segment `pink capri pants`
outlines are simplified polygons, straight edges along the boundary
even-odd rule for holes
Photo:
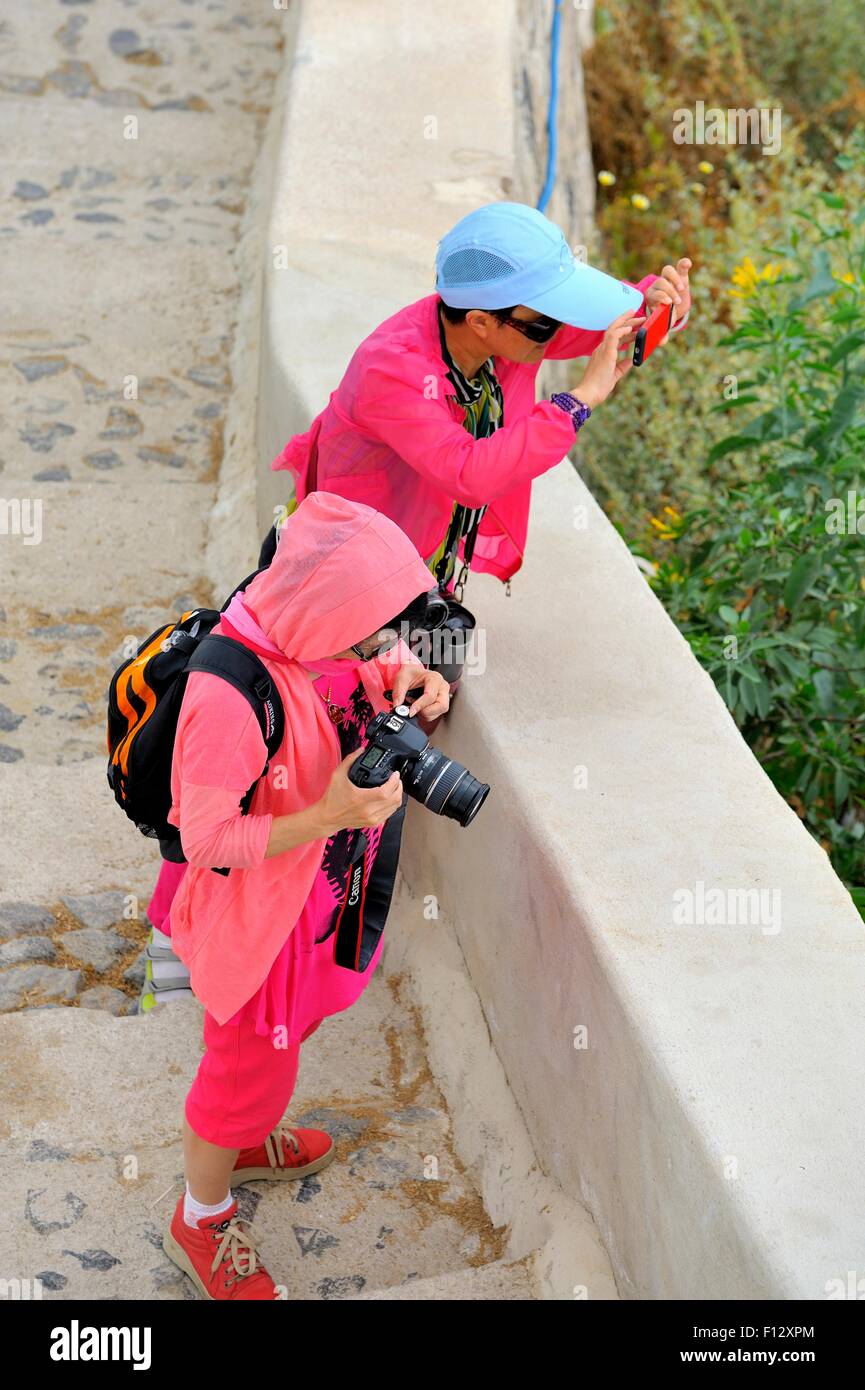
[[[255,1034],[253,1020],[243,1018],[238,1025],[221,1025],[205,1010],[204,1021],[205,1050],[186,1100],[185,1113],[189,1125],[198,1136],[217,1146],[240,1149],[259,1146],[282,1118],[293,1093],[297,1075],[301,1043],[315,1031],[323,1020],[319,1019],[308,1028],[299,1042],[277,1048],[270,1037]]]

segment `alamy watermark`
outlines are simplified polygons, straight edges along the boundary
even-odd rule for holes
[[[831,497],[824,502],[826,512],[825,529],[829,535],[865,535],[865,497],[858,494],[855,489],[849,489],[845,499]]]
[[[705,881],[697,880],[693,888],[678,888],[673,894],[673,924],[679,926],[707,925],[760,926],[763,935],[777,935],[781,928],[781,893],[779,888],[767,889],[747,888],[706,888]]]
[[[10,535],[21,536],[25,545],[35,545],[40,543],[42,539],[43,502],[41,498],[0,498],[0,536]]]
[[[726,109],[706,106],[700,99],[693,108],[677,108],[673,113],[673,141],[678,144],[701,145],[760,145],[763,155],[777,155],[781,150],[782,108],[755,107]]]
[[[151,1327],[108,1327],[82,1326],[77,1319],[73,1319],[69,1327],[59,1326],[52,1329],[49,1356],[54,1361],[130,1361],[134,1370],[148,1370],[151,1365]]]

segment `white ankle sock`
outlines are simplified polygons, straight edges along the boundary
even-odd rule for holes
[[[184,1201],[184,1221],[189,1226],[195,1228],[200,1220],[218,1215],[226,1211],[232,1204],[234,1199],[230,1190],[224,1200],[218,1204],[209,1206],[198,1202],[191,1195],[188,1183],[187,1183]]]

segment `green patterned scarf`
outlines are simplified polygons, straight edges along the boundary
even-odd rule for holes
[[[443,358],[448,368],[447,376],[455,389],[457,399],[464,411],[464,426],[475,439],[488,438],[502,426],[504,405],[502,391],[495,374],[492,357],[488,358],[473,378],[467,378],[455,363],[446,346],[442,321],[439,313],[440,340]],[[467,537],[472,538],[467,542],[468,558],[466,564],[470,563],[476,530],[486,510],[486,506],[472,508],[456,503],[446,532],[437,548],[426,561],[441,587],[448,584],[454,573],[458,558],[458,548],[460,541]]]

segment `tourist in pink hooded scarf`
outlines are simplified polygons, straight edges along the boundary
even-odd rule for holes
[[[190,971],[192,990],[204,1006],[204,1054],[185,1104],[184,1139],[187,1185],[174,1213],[163,1247],[206,1298],[220,1301],[273,1299],[277,1291],[237,1213],[230,1185],[257,1178],[292,1179],[316,1172],[333,1158],[333,1142],[325,1132],[282,1124],[296,1078],[301,1042],[329,1015],[349,1007],[363,991],[378,963],[395,874],[405,802],[398,773],[379,788],[358,788],[347,777],[370,719],[414,691],[409,712],[439,715],[448,707],[448,687],[442,676],[423,667],[393,634],[399,618],[422,623],[431,577],[412,543],[393,522],[364,505],[313,491],[289,518],[273,564],[232,600],[214,631],[241,640],[258,654],[271,675],[285,712],[285,737],[243,815],[239,804],[260,773],[267,753],[257,719],[245,697],[217,675],[192,671],[184,694],[172,763],[172,823],[178,825],[188,867],[170,909],[173,946]],[[346,952],[349,888],[363,859],[364,908]]]

